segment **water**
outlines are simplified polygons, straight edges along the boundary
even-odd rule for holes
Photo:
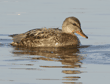
[[[1,15],[0,22],[0,76],[0,84],[109,84],[110,82],[109,80],[110,76],[110,41],[109,37],[110,37],[109,29],[110,25],[109,26],[110,18],[110,11],[108,11],[110,6],[110,1],[108,0],[90,0],[92,1],[85,0],[81,1],[77,0],[78,1],[71,0],[67,1],[61,0],[49,1],[51,0],[41,0],[39,1],[35,0],[29,1],[31,0],[1,0],[0,3],[0,17]],[[25,32],[31,29],[38,28],[46,27],[49,28],[59,27],[61,30],[62,23],[65,18],[70,16],[74,16],[78,18],[80,20],[82,29],[85,34],[90,38],[86,39],[78,35],[77,35],[81,42],[82,46],[79,48],[64,49],[60,48],[36,48],[32,49],[28,48],[29,49],[23,48],[19,48],[11,46],[10,43],[12,42],[11,37],[7,36],[11,34],[21,33]]]

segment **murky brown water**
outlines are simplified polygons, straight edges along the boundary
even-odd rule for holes
[[[32,0],[34,1],[24,0],[11,0],[9,1],[5,0],[1,0],[0,3],[0,17],[1,15],[0,24],[0,84],[109,84],[110,82],[110,41],[109,37],[110,37],[109,29],[110,25],[109,26],[110,18],[109,20],[110,14],[109,10],[110,6],[110,1],[108,0],[97,0],[87,1],[89,0],[80,1],[68,0],[70,1],[58,0],[53,1],[45,0],[47,1],[42,0],[38,1]],[[77,35],[80,40],[82,45],[80,47],[76,48],[26,48],[14,47],[9,44],[12,42],[11,37],[7,36],[11,34],[21,33],[25,32],[31,29],[38,28],[46,27],[49,28],[57,27],[61,28],[62,23],[65,18],[70,16],[74,16],[78,18],[81,22],[82,29],[86,35],[88,35],[89,39],[86,39],[81,37]]]

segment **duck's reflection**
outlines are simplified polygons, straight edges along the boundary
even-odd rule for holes
[[[81,63],[80,61],[84,59],[83,56],[79,55],[80,53],[79,48],[68,47],[60,48],[26,48],[14,47],[13,54],[24,54],[35,55],[34,57],[30,57],[30,59],[39,60],[52,61],[56,61],[61,62],[63,66],[41,66],[39,67],[52,68],[73,68],[73,69],[75,68],[79,68],[81,67]],[[62,72],[62,73],[69,74],[78,74],[83,73],[79,70],[65,70],[63,69]],[[66,76],[65,78],[64,76],[62,80],[77,80],[81,77],[77,76]]]

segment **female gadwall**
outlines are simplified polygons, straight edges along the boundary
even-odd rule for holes
[[[26,33],[19,34],[9,35],[14,39],[12,40],[15,41],[10,44],[14,46],[29,47],[57,47],[72,46],[78,46],[80,43],[79,39],[77,37],[74,33],[76,33],[80,35],[85,38],[88,38],[83,32],[81,29],[80,21],[75,17],[69,17],[65,19],[62,25],[62,30],[57,28],[52,28],[46,29],[47,28],[38,29],[34,29],[26,32]]]

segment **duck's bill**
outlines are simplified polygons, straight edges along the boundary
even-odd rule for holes
[[[82,32],[77,31],[75,32],[83,37],[88,39],[88,36],[87,36]]]

